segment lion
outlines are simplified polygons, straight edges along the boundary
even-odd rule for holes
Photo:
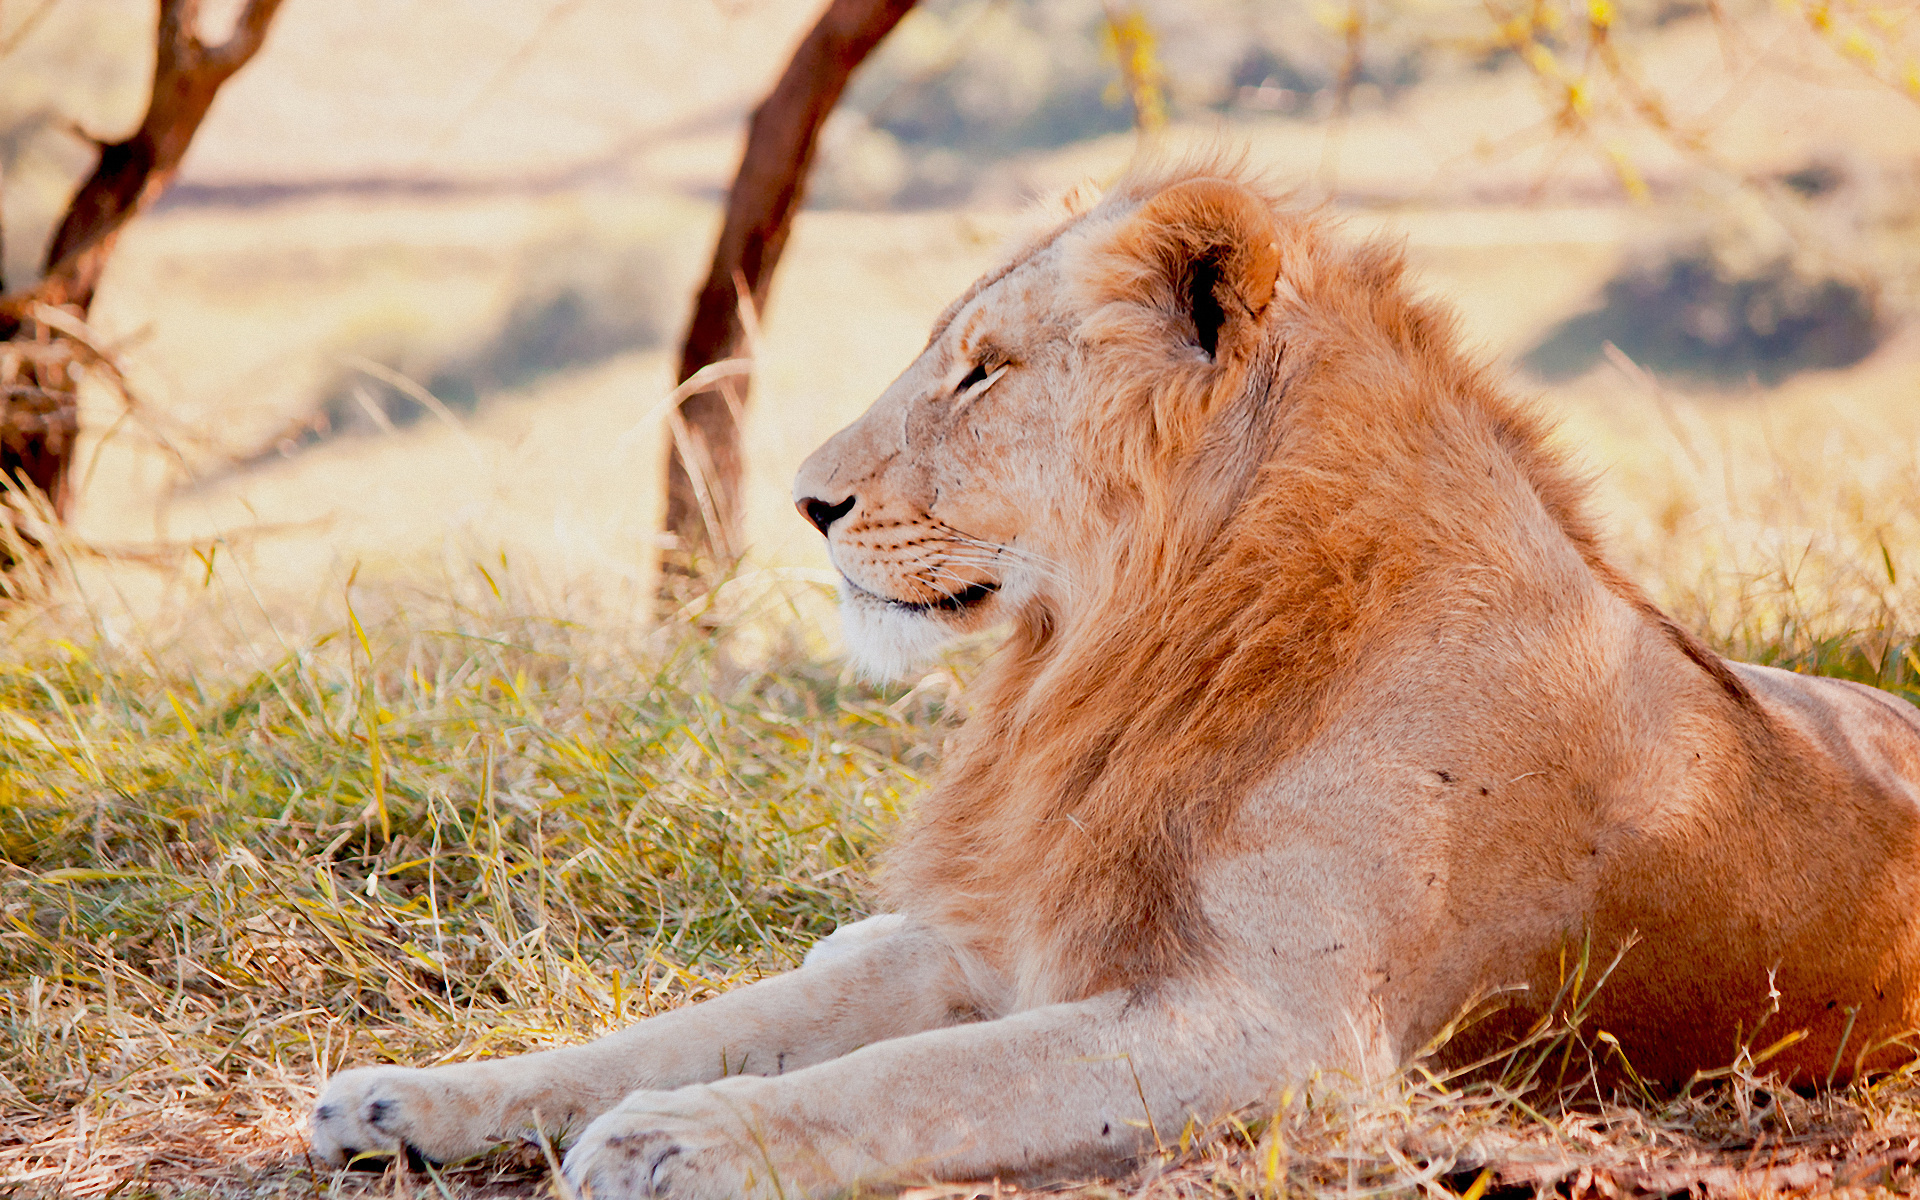
[[[331,1164],[362,1153],[458,1160],[535,1129],[564,1132],[566,1177],[597,1200],[832,1194],[929,1178],[1044,1177],[1115,1169],[1165,1132],[1257,1103],[1318,1071],[1386,1079],[1480,998],[1498,993],[1509,1007],[1438,1052],[1466,1059],[1547,1011],[1576,944],[1618,962],[1587,1014],[1641,1078],[1670,1081],[1728,1061],[1758,1026],[1800,1034],[1766,1064],[1792,1083],[1817,1083],[1900,1061],[1920,1013],[1920,724],[1912,707],[1873,688],[1723,660],[1667,616],[1604,556],[1580,476],[1549,443],[1546,423],[1465,352],[1445,310],[1412,294],[1393,245],[1343,241],[1323,214],[1295,206],[1233,163],[1208,161],[1134,172],[976,283],[937,319],[925,348],[866,414],[808,458],[794,486],[798,510],[828,541],[851,649],[876,673],[898,673],[956,634],[1004,627],[948,764],[887,857],[880,884],[891,909],[820,941],[799,968],[575,1047],[428,1069],[374,1067],[335,1074],[313,1111],[313,1150]]]

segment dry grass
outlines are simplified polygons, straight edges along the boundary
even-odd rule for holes
[[[717,610],[646,629],[608,600],[554,593],[495,558],[422,584],[339,582],[304,628],[254,607],[245,572],[215,559],[190,607],[132,636],[56,581],[8,620],[0,680],[0,1190],[26,1195],[530,1196],[548,1190],[544,1157],[523,1149],[426,1176],[316,1176],[303,1156],[303,1111],[328,1070],[377,1060],[427,1064],[578,1040],[794,963],[809,941],[860,909],[867,858],[933,763],[958,711],[970,662],[963,656],[904,692],[865,689],[822,656],[811,616],[820,589],[770,573],[740,581]],[[1477,1077],[1439,1079],[1417,1067],[1387,1081],[1321,1078],[1212,1129],[1158,1130],[1166,1146],[1123,1180],[1071,1185],[1077,1195],[1453,1194],[1553,1187],[1575,1194],[1696,1190],[1719,1194],[1912,1184],[1920,1147],[1920,1085],[1907,1073],[1809,1097],[1768,1085],[1763,1043],[1678,1097],[1601,1090],[1591,1069],[1610,1054],[1603,1033],[1577,1020],[1596,973],[1572,968],[1562,1018]],[[1872,680],[1914,695],[1917,584],[1901,566],[1920,553],[1920,432],[1887,403],[1809,440],[1793,424],[1827,411],[1785,396],[1756,409],[1664,396],[1674,422],[1604,482],[1613,496],[1639,495],[1622,549],[1697,626],[1742,655]]]
[[[285,1175],[314,1086],[330,1068],[369,1059],[431,1062],[574,1041],[794,963],[804,945],[855,911],[868,848],[894,816],[945,725],[939,689],[886,699],[854,686],[787,645],[746,664],[728,658],[739,637],[706,638],[692,622],[644,638],[579,616],[532,615],[498,562],[449,596],[386,596],[396,611],[378,622],[349,606],[341,629],[230,649],[229,666],[208,655],[48,636],[55,613],[16,623],[0,681],[0,1079],[0,1187],[96,1197],[150,1178],[163,1191],[198,1182],[224,1192]]]
[[[1732,657],[1872,683],[1920,703],[1920,651],[1911,641],[1920,628],[1920,407],[1915,406],[1914,340],[1909,336],[1853,371],[1809,375],[1772,391],[1687,394],[1627,364],[1598,371],[1553,399],[1568,418],[1563,434],[1583,457],[1602,466],[1599,494],[1616,531],[1615,552],[1673,613]]]
[[[1006,213],[805,214],[789,248],[771,306],[748,437],[755,561],[798,570],[746,579],[712,637],[709,616],[642,628],[630,614],[648,588],[661,446],[637,422],[668,387],[664,350],[644,350],[486,402],[458,431],[425,422],[395,435],[345,439],[278,464],[227,469],[304,411],[335,357],[376,332],[461,348],[504,304],[520,261],[584,229],[665,248],[657,289],[683,297],[706,265],[712,205],[666,189],[723,182],[736,154],[732,131],[679,140],[646,159],[661,192],[167,213],[141,221],[118,250],[101,326],[132,341],[133,377],[165,422],[100,452],[77,526],[96,543],[172,546],[172,567],[137,572],[76,553],[63,577],[0,621],[0,1196],[451,1197],[547,1194],[546,1161],[521,1147],[437,1175],[316,1176],[304,1156],[304,1121],[329,1070],[380,1061],[426,1064],[574,1041],[792,964],[812,938],[860,911],[868,857],[932,767],[964,695],[965,656],[904,691],[872,691],[838,672],[820,630],[824,596],[793,577],[823,564],[785,497],[792,466],[839,423],[864,407],[923,341],[929,319],[999,253]],[[1620,555],[1670,607],[1736,656],[1861,678],[1920,699],[1920,409],[1913,346],[1759,395],[1687,395],[1606,367],[1553,396],[1570,440],[1602,470]],[[1601,1034],[1562,1019],[1477,1080],[1321,1078],[1216,1127],[1158,1131],[1166,1145],[1123,1179],[1063,1185],[1080,1196],[1709,1192],[1913,1188],[1920,1087],[1907,1073],[1810,1098],[1767,1086],[1763,1046],[1678,1098],[1600,1092]],[[1623,245],[1672,215],[1608,203],[1514,207],[1532,180],[1530,158],[1463,175],[1476,133],[1538,118],[1521,80],[1473,75],[1394,113],[1362,112],[1344,132],[1341,178],[1365,193],[1416,195],[1444,181],[1431,208],[1396,208],[1355,222],[1411,234],[1411,256],[1481,345],[1514,353],[1574,310],[1612,270]],[[1913,127],[1896,98],[1773,85],[1729,130],[1736,156],[1794,167],[1829,143],[1906,155]],[[260,137],[204,147],[238,175],[331,153],[380,123],[342,107],[332,77],[344,48],[368,38],[355,6],[314,6],[268,53],[326,66],[312,104],[352,138]],[[1250,140],[1256,159],[1309,174],[1327,147],[1313,122],[1258,122],[1228,135]],[[1039,191],[1109,174],[1128,153],[1123,138],[1021,165]],[[1705,26],[1673,39],[1676,78],[1718,56]],[[608,72],[579,68],[576,52],[536,80],[604,88]],[[470,91],[433,77],[393,85],[457,102]],[[1504,207],[1439,207],[1476,180]],[[756,29],[805,18],[807,5],[747,14]],[[266,98],[272,63],[234,85]],[[785,37],[741,39],[770,64]]]

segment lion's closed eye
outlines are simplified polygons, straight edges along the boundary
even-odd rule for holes
[[[977,397],[993,385],[1009,368],[1009,364],[1002,364],[991,368],[989,363],[983,362],[975,365],[956,387],[956,399],[958,403],[963,404]]]

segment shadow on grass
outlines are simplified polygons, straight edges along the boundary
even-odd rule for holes
[[[1733,266],[1702,243],[1619,273],[1603,287],[1598,307],[1564,321],[1521,359],[1526,368],[1551,381],[1574,378],[1596,365],[1610,342],[1640,365],[1660,373],[1707,383],[1757,382],[1769,386],[1804,370],[1844,368],[1860,361],[1878,346],[1886,332],[1873,291],[1836,276],[1809,275],[1783,257],[1748,267]]]
[[[628,352],[658,347],[663,339],[663,317],[654,289],[658,260],[648,249],[573,247],[567,252],[543,256],[535,269],[523,273],[495,325],[460,349],[433,349],[404,337],[364,336],[344,348],[308,412],[235,465],[244,468],[287,456],[342,436],[389,433],[414,424],[443,408],[442,415],[472,413],[490,395],[517,390],[549,375],[593,365]]]

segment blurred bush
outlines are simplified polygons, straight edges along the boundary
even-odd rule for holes
[[[1115,70],[1101,59],[1099,31],[1104,17],[1100,6],[1071,0],[1050,5],[1030,0],[963,0],[924,4],[908,17],[856,78],[825,136],[820,165],[808,191],[812,203],[829,208],[926,207],[959,203],[973,193],[979,162],[1033,149],[1049,148],[1132,127],[1133,115],[1125,98],[1106,94]]]
[[[1808,269],[1787,255],[1754,262],[1727,258],[1709,241],[1676,246],[1653,260],[1630,266],[1605,284],[1599,307],[1565,321],[1523,358],[1524,365],[1549,380],[1571,378],[1596,365],[1610,342],[1643,367],[1685,378],[1705,381],[1773,383],[1802,370],[1846,367],[1862,360],[1877,347],[1885,330],[1874,290],[1853,280]]]
[[[1819,160],[1776,176],[1769,188],[1707,204],[1684,229],[1634,255],[1604,286],[1594,307],[1561,323],[1521,359],[1525,366],[1548,380],[1571,378],[1596,365],[1609,342],[1641,366],[1697,383],[1775,383],[1800,371],[1849,367],[1875,351],[1896,323],[1889,285],[1911,275],[1913,255],[1888,251],[1917,214],[1909,190],[1862,167]]]

